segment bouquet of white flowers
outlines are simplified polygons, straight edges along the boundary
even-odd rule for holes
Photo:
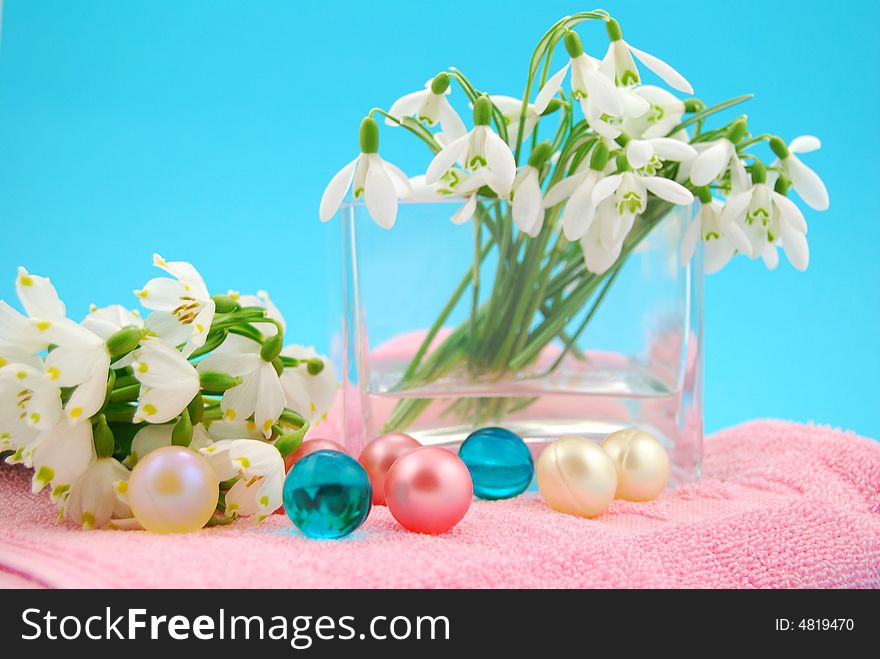
[[[123,306],[92,307],[81,323],[70,319],[51,281],[20,268],[15,285],[24,314],[0,299],[0,452],[9,452],[6,461],[33,467],[33,492],[48,488],[62,515],[85,527],[135,526],[126,496],[130,470],[149,452],[165,445],[186,446],[205,455],[223,475],[217,509],[209,525],[226,523],[245,515],[259,522],[281,505],[285,455],[297,449],[310,425],[321,421],[333,402],[338,387],[331,362],[308,347],[284,344],[285,320],[265,292],[243,296],[233,291],[212,296],[197,270],[188,262],[169,262],[155,254],[154,264],[172,276],[154,278],[134,293],[150,314],[145,317]]]

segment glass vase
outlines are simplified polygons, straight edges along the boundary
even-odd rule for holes
[[[679,263],[680,242],[694,208],[671,206],[652,198],[645,213],[637,219],[616,262],[601,276],[586,270],[580,243],[565,241],[552,213],[536,238],[517,232],[506,202],[481,202],[473,219],[459,226],[450,221],[462,200],[401,203],[395,227],[388,231],[374,224],[362,202],[346,202],[341,209],[344,311],[341,342],[343,430],[348,450],[356,456],[367,441],[386,432],[406,432],[424,444],[455,448],[476,428],[499,425],[520,435],[537,455],[545,444],[568,434],[599,440],[619,428],[638,427],[655,435],[669,449],[674,484],[699,478],[702,440],[702,269],[700,253],[687,267]]]

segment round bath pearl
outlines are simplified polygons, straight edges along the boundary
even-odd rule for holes
[[[603,449],[594,442],[580,437],[566,436],[546,447],[538,459],[536,473],[539,490],[545,501],[551,508],[560,512],[586,517],[598,516],[607,509],[614,497],[617,484],[617,472],[615,464]]]
[[[602,447],[616,464],[618,475],[616,498],[632,501],[649,501],[655,499],[665,488],[669,480],[670,466],[668,454],[662,445],[654,436],[636,429],[625,429],[611,434],[602,443]]]
[[[468,436],[459,449],[459,456],[469,469],[472,478],[474,493],[479,498],[492,500],[515,497],[527,489],[534,475],[534,465],[530,449],[519,436],[503,428],[490,427],[478,430]]]
[[[305,456],[320,450],[331,450],[343,453],[347,453],[344,447],[336,441],[322,438],[315,438],[303,442],[297,450],[288,455],[285,459],[285,468],[287,472],[301,459]]]
[[[453,527],[464,517],[470,506],[473,495],[473,488],[470,473],[465,465],[455,454],[438,447],[420,447],[407,452],[394,462],[385,479],[385,497],[388,508],[397,521],[408,530],[429,534],[444,533]]]
[[[348,535],[360,526],[366,519],[371,509],[372,492],[368,476],[359,463],[348,455],[338,451],[319,450],[304,457],[295,464],[286,477],[283,489],[284,508],[294,525],[306,536],[312,538],[334,539]]]
[[[358,459],[368,474],[373,490],[373,505],[385,505],[384,483],[388,471],[392,465],[400,456],[413,449],[422,446],[419,442],[410,436],[403,433],[392,433],[377,437],[365,446]]]
[[[152,451],[136,463],[128,482],[128,492],[131,510],[135,518],[146,530],[157,533],[184,533],[198,530],[204,527],[215,511],[218,503],[219,483],[216,474],[207,461],[195,451],[177,446],[167,446]]]

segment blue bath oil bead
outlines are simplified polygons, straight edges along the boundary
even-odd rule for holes
[[[331,539],[344,537],[359,527],[368,517],[372,504],[372,490],[367,473],[355,459],[339,451],[321,450],[305,456],[295,463],[285,479],[283,491],[283,502],[286,513],[296,527],[308,538]]]
[[[459,456],[468,468],[472,477],[474,493],[478,498],[494,500],[515,497],[527,489],[534,475],[534,462],[529,448],[519,436],[503,428],[489,427],[475,431],[468,436],[459,449]]]

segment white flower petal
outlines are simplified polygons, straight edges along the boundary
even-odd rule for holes
[[[590,170],[588,170],[565,177],[549,189],[543,200],[543,207],[547,209],[551,208],[572,196],[574,192],[583,182],[588,175]]]
[[[571,61],[560,70],[548,79],[539,92],[534,103],[534,108],[537,115],[542,115],[550,102],[559,90],[571,64]]]
[[[638,49],[627,43],[625,43],[630,52],[649,69],[676,90],[689,94],[693,94],[693,89],[690,83],[670,65],[656,57]]]
[[[541,190],[537,170],[533,167],[527,166],[522,170],[526,173],[516,189],[512,206],[512,216],[519,229],[529,235],[536,235],[543,221],[544,212],[542,208]]]
[[[382,159],[382,164],[391,179],[399,198],[406,198],[412,194],[412,188],[409,177],[403,171],[393,164]]]
[[[231,421],[248,418],[253,414],[256,408],[260,379],[260,371],[258,369],[244,375],[242,384],[227,390],[221,400],[221,409],[224,413],[224,418]]]
[[[829,206],[829,196],[823,181],[813,170],[801,162],[796,156],[791,155],[783,161],[783,169],[791,179],[795,189],[808,206],[819,211],[827,210]]]
[[[592,176],[580,186],[572,194],[563,212],[562,221],[564,235],[568,240],[573,241],[581,239],[586,233],[594,221],[596,209],[591,200],[593,189]]]
[[[781,227],[782,239],[782,245],[787,258],[794,267],[800,271],[805,271],[809,263],[809,248],[805,234],[797,230],[789,222],[783,222]]]
[[[90,423],[82,423],[72,427],[64,423],[60,423],[42,435],[30,459],[34,472],[32,490],[35,494],[51,483],[52,488],[51,497],[56,501],[62,498],[73,484],[96,459],[93,443],[92,428]]]
[[[94,370],[90,377],[79,385],[74,391],[67,403],[65,408],[69,423],[73,425],[82,422],[87,422],[102,406],[106,398],[108,374],[110,362],[109,356],[94,365]]]
[[[806,234],[808,229],[807,224],[802,212],[792,200],[785,196],[775,191],[771,193],[771,198],[781,213],[785,224],[789,224],[793,229],[801,233]]]
[[[360,156],[341,169],[330,181],[324,192],[320,203],[319,216],[322,222],[329,221],[337,212],[347,191],[349,190]]]
[[[485,153],[488,168],[492,174],[497,177],[503,189],[494,189],[501,197],[508,195],[516,174],[516,162],[508,144],[503,140],[492,130],[486,130]]]
[[[191,263],[184,261],[168,262],[158,254],[153,254],[153,264],[172,275],[182,283],[187,293],[191,296],[201,300],[207,300],[210,296],[204,281],[201,275]]]
[[[720,176],[731,159],[731,143],[724,138],[716,142],[698,154],[692,163],[690,178],[694,185],[701,186],[707,185],[714,181]]]
[[[66,313],[65,306],[60,300],[54,287],[48,278],[30,274],[24,267],[19,267],[16,282],[16,290],[23,307],[30,317],[42,319],[51,319],[64,317]]]
[[[28,318],[7,304],[4,300],[0,300],[0,342],[13,346],[30,353],[35,353],[46,349],[49,344],[49,339],[36,328]]]
[[[284,392],[277,373],[272,365],[264,362],[259,371],[259,381],[254,416],[254,420],[266,439],[272,436],[272,425],[276,423],[284,409],[286,401]]]
[[[150,310],[171,311],[181,306],[181,297],[188,294],[184,284],[177,280],[164,277],[159,277],[150,280],[143,288],[133,292],[140,300],[141,305]]]
[[[652,176],[639,177],[641,181],[649,191],[661,198],[676,204],[686,205],[693,202],[693,195],[687,188],[676,182],[662,177]]]
[[[768,243],[761,254],[761,256],[767,268],[772,271],[778,266],[778,252],[774,244]]]
[[[424,89],[407,94],[401,97],[394,102],[388,112],[393,117],[400,119],[414,115],[418,110],[427,96],[432,92],[428,89]],[[385,123],[390,126],[397,126],[395,122],[386,117]]]
[[[792,153],[797,153],[801,154],[815,151],[821,149],[821,142],[818,137],[811,135],[803,135],[794,138],[788,146],[789,151]]]
[[[634,169],[641,169],[650,161],[654,154],[654,149],[650,141],[634,139],[626,144],[626,155],[629,165]]]
[[[428,185],[432,185],[438,182],[442,177],[455,163],[460,161],[465,156],[470,138],[470,134],[467,134],[454,140],[437,153],[430,163],[425,175],[425,181]]]
[[[175,424],[147,424],[137,432],[132,440],[130,456],[126,459],[126,463],[133,467],[136,463],[149,453],[155,450],[172,444],[172,435]]]
[[[594,187],[591,194],[591,201],[594,206],[598,207],[600,203],[611,196],[617,189],[623,180],[623,174],[615,174],[606,177],[598,181]]]
[[[663,160],[670,160],[680,162],[691,160],[697,157],[697,152],[691,145],[672,138],[664,138],[654,138],[650,140],[651,145],[657,156]]]
[[[463,205],[458,209],[451,219],[454,224],[462,224],[470,219],[475,211],[477,202],[476,195],[470,195]]]
[[[441,97],[438,101],[438,118],[445,134],[452,140],[458,139],[468,133],[464,123],[456,111],[445,97]]]
[[[106,525],[116,512],[123,517],[130,517],[131,513],[126,506],[120,504],[116,491],[117,483],[127,481],[130,475],[130,471],[113,458],[101,458],[88,468],[73,485],[65,504],[65,513],[73,522],[86,528],[100,528]]]
[[[693,257],[700,237],[701,222],[699,218],[690,223],[687,228],[683,237],[680,255],[680,265],[687,266]]]
[[[620,94],[611,80],[601,73],[586,66],[582,66],[581,71],[588,88],[589,94],[591,99],[602,112],[617,117],[624,115],[624,105]]]
[[[382,161],[377,154],[370,154],[370,164],[367,170],[365,182],[365,200],[368,211],[373,220],[380,226],[386,229],[392,228],[396,219],[398,207],[398,194],[393,182],[387,172]]]
[[[728,197],[724,205],[719,221],[724,227],[741,218],[746,211],[751,201],[753,194],[752,190],[750,189]]]

